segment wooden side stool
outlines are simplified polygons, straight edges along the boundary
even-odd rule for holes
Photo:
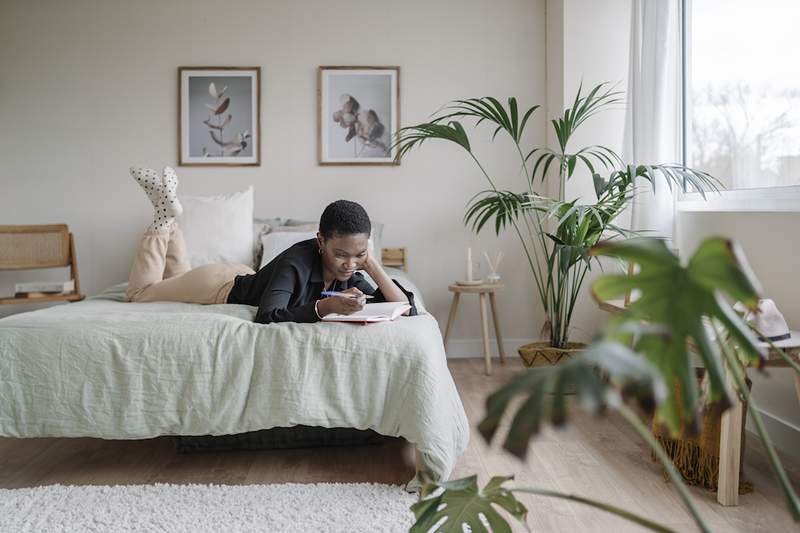
[[[495,293],[504,287],[500,284],[461,285],[451,284],[447,289],[454,293],[444,337],[444,344],[446,348],[450,332],[455,319],[461,293],[475,293],[479,294],[483,348],[485,363],[485,375],[491,375],[491,356],[489,342],[489,330],[486,303],[487,297],[490,302],[500,361],[501,364],[505,364],[505,358],[495,300]]]

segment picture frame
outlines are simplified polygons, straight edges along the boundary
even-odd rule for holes
[[[180,166],[260,166],[261,152],[261,124],[260,119],[261,67],[227,67],[181,66],[178,70],[178,146]]]
[[[362,165],[385,166],[395,165],[396,150],[392,146],[393,135],[399,129],[400,113],[400,66],[319,66],[318,71],[318,165]]]

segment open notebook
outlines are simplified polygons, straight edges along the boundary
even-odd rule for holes
[[[348,322],[364,323],[381,322],[394,320],[412,307],[407,302],[383,302],[381,303],[372,303],[366,304],[362,310],[352,314],[347,315],[332,313],[322,318],[323,321]]]

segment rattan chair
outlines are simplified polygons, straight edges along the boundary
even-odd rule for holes
[[[67,294],[31,294],[0,298],[0,304],[15,304],[52,301],[79,301],[85,299],[80,290],[79,275],[75,252],[74,238],[65,223],[55,225],[12,225],[0,226],[0,270],[23,270],[62,267],[70,266],[70,275],[74,283],[74,292]]]

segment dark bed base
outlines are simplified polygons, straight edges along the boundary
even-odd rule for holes
[[[250,450],[275,449],[374,445],[398,438],[379,434],[372,430],[361,430],[353,428],[329,428],[299,425],[292,427],[279,427],[231,435],[211,436],[180,436],[174,437],[177,453],[212,452],[234,450]]]

